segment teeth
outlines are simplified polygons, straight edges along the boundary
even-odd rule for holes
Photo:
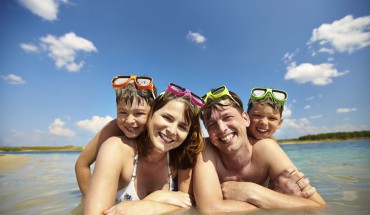
[[[135,129],[135,127],[127,127],[125,128],[129,131],[134,131]]]
[[[257,130],[264,133],[268,131],[267,129],[258,129],[257,127]]]
[[[173,140],[164,135],[165,134],[159,133],[160,136],[165,142],[169,143],[173,141]]]
[[[228,141],[233,138],[234,134],[230,134],[226,136],[220,139],[223,141]]]

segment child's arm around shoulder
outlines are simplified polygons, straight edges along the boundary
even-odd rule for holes
[[[270,139],[264,139],[257,142],[253,147],[253,152],[255,156],[269,168],[268,170],[270,179],[273,181],[286,169],[289,168],[294,167],[294,165],[290,159],[280,146]],[[288,206],[295,207],[304,206],[321,207],[326,204],[318,192],[314,193],[311,197],[307,199],[283,194],[274,192],[274,193],[278,194],[276,197],[277,202],[281,201]],[[304,189],[312,189],[311,185],[309,185]]]

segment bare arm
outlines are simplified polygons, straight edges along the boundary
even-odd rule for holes
[[[75,171],[78,184],[83,197],[85,197],[87,193],[88,186],[90,181],[91,175],[90,165],[94,163],[97,157],[98,152],[103,142],[107,140],[109,137],[116,136],[120,136],[124,133],[118,128],[116,119],[110,122],[102,128],[88,144],[85,148],[81,153],[78,158],[75,165]]]
[[[262,208],[282,208],[307,207],[323,207],[326,203],[316,191],[310,198],[302,198],[279,193],[257,184],[242,182],[226,182],[223,186],[224,197],[234,199],[241,201],[245,201]],[[275,144],[271,144],[270,140],[263,140],[253,146],[254,157],[257,158],[259,163],[264,163],[269,169],[269,177],[274,181],[286,168],[294,166],[293,164],[283,150]],[[308,184],[305,189],[311,189],[312,187]]]
[[[216,169],[216,152],[211,145],[207,145],[205,149],[197,158],[197,162],[195,167],[193,171],[193,178],[194,194],[196,202],[196,206],[198,210],[202,213],[212,213],[229,212],[246,211],[250,211],[256,209],[256,207],[246,202],[231,200],[224,200],[222,193],[221,187]]]
[[[127,157],[131,157],[124,154],[124,147],[130,147],[125,144],[123,144],[119,137],[112,137],[107,140],[100,148],[94,170],[89,186],[86,198],[84,210],[84,214],[103,214],[103,212],[115,204],[115,197],[117,190],[120,175],[122,171],[123,164],[128,163]]]

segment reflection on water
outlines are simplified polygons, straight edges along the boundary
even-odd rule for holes
[[[310,180],[312,185],[317,189],[328,204],[326,208],[322,210],[261,210],[251,214],[341,214],[370,214],[370,141],[350,141],[348,142],[324,143],[293,145],[282,145],[283,148],[296,165]],[[0,214],[81,214],[82,210],[81,203],[81,197],[75,177],[74,170],[74,164],[80,152],[57,153],[25,153],[31,158],[27,165],[17,170],[0,175]],[[200,214],[193,208],[177,214]]]

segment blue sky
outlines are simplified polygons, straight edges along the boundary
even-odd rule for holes
[[[370,3],[366,0],[313,0],[309,1],[253,0],[222,1],[218,0],[196,0],[182,1],[176,0],[136,1],[116,0],[107,1],[87,0],[43,0],[9,0],[0,2],[0,97],[1,101],[0,118],[0,146],[38,146],[47,145],[58,146],[69,145],[84,146],[104,124],[115,117],[115,94],[110,82],[115,75],[148,75],[153,77],[159,92],[163,92],[170,81],[203,95],[212,88],[224,85],[239,95],[246,105],[253,87],[268,87],[286,90],[289,96],[284,113],[283,125],[276,134],[277,139],[296,138],[302,135],[343,131],[370,130],[370,101],[368,97],[370,78]]]

